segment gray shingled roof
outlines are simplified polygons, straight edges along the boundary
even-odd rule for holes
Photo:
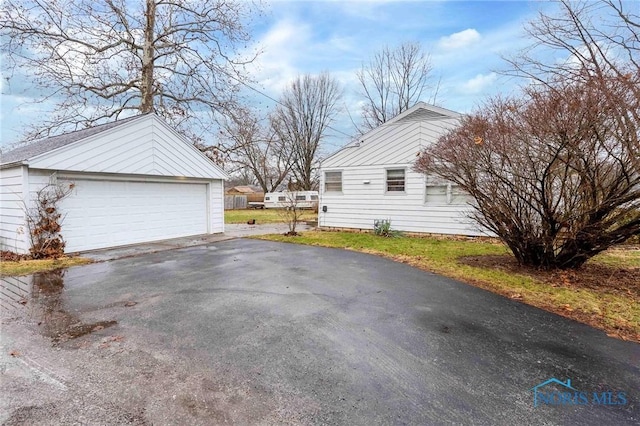
[[[0,164],[4,164],[21,162],[42,154],[67,145],[119,126],[139,118],[147,114],[143,114],[107,123],[89,128],[71,132],[39,140],[17,148],[5,153],[0,154]]]

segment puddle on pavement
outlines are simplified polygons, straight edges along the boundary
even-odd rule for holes
[[[25,314],[37,324],[38,331],[43,335],[52,339],[53,344],[65,342],[118,324],[115,320],[85,323],[75,314],[65,309],[64,280],[65,270],[60,269],[21,277],[0,277],[0,306],[3,316],[20,316]]]

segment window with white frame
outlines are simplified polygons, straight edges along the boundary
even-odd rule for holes
[[[295,201],[304,201],[306,200],[306,196],[304,195],[296,195],[295,199],[297,200]]]
[[[448,204],[447,199],[447,184],[427,184],[426,187],[425,201],[429,204]]]
[[[405,169],[386,169],[386,192],[405,192]]]
[[[427,178],[427,181],[425,189],[425,201],[427,204],[442,205],[463,205],[468,203],[469,197],[458,185],[438,179],[431,178]]]
[[[325,174],[325,181],[324,185],[325,189],[325,192],[342,192],[342,171],[326,171]]]

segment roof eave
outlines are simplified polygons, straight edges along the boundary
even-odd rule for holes
[[[0,165],[0,169],[6,169],[21,166],[28,166],[28,161],[24,160],[20,160],[12,162],[1,164]]]

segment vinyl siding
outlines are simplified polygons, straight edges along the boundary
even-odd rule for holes
[[[466,216],[471,207],[467,205],[430,204],[425,202],[425,180],[423,175],[412,171],[410,162],[402,165],[394,164],[386,164],[379,167],[365,166],[337,169],[327,169],[322,171],[342,170],[342,193],[327,192],[321,193],[319,220],[319,227],[329,227],[363,229],[373,229],[374,221],[382,219],[390,220],[393,229],[409,232],[466,235],[485,235]],[[387,168],[402,168],[406,170],[405,192],[386,192],[385,176]],[[322,206],[327,206],[327,213],[322,213]],[[369,184],[362,183],[369,180]]]
[[[411,169],[420,151],[459,124],[459,114],[424,104],[420,104],[366,134],[322,162],[321,169],[321,191],[319,221],[319,227],[329,227],[363,229],[373,229],[375,220],[385,219],[390,220],[393,229],[409,232],[466,235],[486,235],[467,216],[471,209],[470,204],[454,204],[426,202],[426,176]],[[405,168],[405,192],[386,192],[386,169]],[[328,171],[342,171],[342,192],[324,192],[324,174]],[[327,213],[321,212],[326,205]],[[468,203],[474,201],[468,196]]]
[[[226,178],[224,172],[210,161],[196,148],[185,140],[158,117],[150,114],[142,118],[105,131],[87,138],[30,159],[30,168],[60,170],[79,172],[132,174],[158,176],[175,176],[193,178]]]
[[[26,177],[27,169],[24,165],[5,169],[0,169],[0,249],[14,251],[20,253],[24,253],[28,252],[28,240],[24,200],[26,195]]]
[[[220,233],[224,232],[224,186],[222,180],[213,180],[209,186],[209,205],[210,213],[209,211],[210,224],[209,233]]]
[[[449,118],[440,120],[421,122],[410,121],[406,122],[401,121],[390,125],[384,125],[367,135],[360,138],[359,145],[355,144],[349,145],[322,162],[322,168],[331,168],[373,165],[410,163],[414,161],[418,152],[427,144],[435,141],[449,130],[458,125],[458,119]]]

